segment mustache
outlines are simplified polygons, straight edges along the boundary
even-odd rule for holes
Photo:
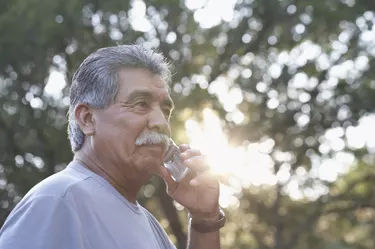
[[[136,140],[135,144],[139,146],[142,145],[162,144],[163,145],[165,150],[167,149],[169,145],[170,137],[165,134],[153,131],[143,131]]]

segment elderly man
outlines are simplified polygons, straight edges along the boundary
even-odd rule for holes
[[[198,151],[190,148],[186,145],[180,145],[181,158],[190,171],[188,175],[179,182],[175,181],[163,164],[163,160],[170,135],[169,119],[173,108],[173,103],[170,97],[168,84],[172,76],[162,55],[137,45],[123,45],[100,49],[87,57],[79,67],[73,78],[70,94],[69,123],[68,133],[74,157],[66,168],[41,182],[31,189],[10,214],[0,232],[0,249],[21,249],[25,248],[46,249],[78,249],[82,248],[105,249],[156,249],[175,248],[158,222],[150,213],[137,202],[136,197],[139,190],[153,175],[159,174],[167,184],[169,195],[186,208],[189,214],[189,236],[187,248],[196,248],[215,249],[220,248],[219,229],[225,224],[225,216],[218,204],[219,192],[219,182],[207,168],[203,155]]]

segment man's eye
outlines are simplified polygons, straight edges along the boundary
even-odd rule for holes
[[[148,103],[149,102],[143,101],[137,101],[135,104],[135,105],[143,108],[147,108],[149,106]]]

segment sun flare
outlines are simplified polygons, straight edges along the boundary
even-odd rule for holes
[[[221,193],[220,204],[223,206],[238,205],[238,199],[234,197],[237,193],[241,192],[242,188],[251,185],[272,184],[276,184],[276,178],[272,172],[273,163],[269,155],[261,152],[260,148],[262,144],[250,144],[246,146],[231,146],[228,142],[227,136],[223,132],[220,119],[211,109],[207,108],[203,110],[203,122],[199,123],[192,119],[187,120],[185,124],[186,131],[192,148],[198,149],[207,156],[211,170],[219,175],[226,176],[229,184],[222,184],[221,189]]]

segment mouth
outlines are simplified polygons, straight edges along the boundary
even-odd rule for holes
[[[160,152],[164,152],[166,150],[166,146],[163,144],[145,144],[140,146],[153,150],[158,150]]]

